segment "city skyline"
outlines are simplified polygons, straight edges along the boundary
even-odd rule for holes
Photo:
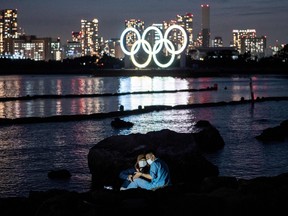
[[[80,23],[81,19],[91,20],[95,18],[99,19],[99,35],[105,39],[119,38],[125,27],[125,19],[140,19],[145,22],[145,27],[155,23],[175,19],[177,14],[182,15],[191,12],[194,16],[193,24],[194,32],[194,39],[201,30],[201,4],[210,4],[210,20],[211,39],[217,36],[223,37],[224,46],[228,46],[232,38],[232,29],[256,29],[258,36],[267,36],[267,45],[275,45],[277,40],[282,44],[288,44],[288,25],[286,22],[287,18],[288,2],[283,0],[267,1],[269,0],[244,0],[240,2],[231,0],[219,0],[216,2],[211,0],[201,1],[203,0],[187,1],[163,0],[155,2],[151,0],[141,1],[126,0],[122,2],[110,0],[104,1],[82,0],[84,1],[67,0],[57,1],[53,0],[49,1],[36,1],[28,0],[24,1],[16,0],[1,2],[1,9],[18,9],[18,26],[24,29],[26,35],[35,35],[38,37],[60,37],[62,44],[71,39],[71,35],[72,31],[80,31]]]

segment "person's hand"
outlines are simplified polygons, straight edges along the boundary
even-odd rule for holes
[[[142,174],[141,172],[135,172],[133,178],[133,179],[138,178],[143,175]]]
[[[128,179],[129,181],[133,181],[133,175],[128,175]]]

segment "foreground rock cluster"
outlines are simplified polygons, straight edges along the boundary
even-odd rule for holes
[[[91,190],[83,193],[65,190],[31,191],[28,197],[22,197],[0,198],[0,216],[16,215],[55,216],[81,216],[125,214],[148,215],[229,215],[251,215],[255,214],[280,215],[288,210],[288,173],[284,173],[277,176],[268,177],[260,177],[252,179],[238,179],[234,177],[219,176],[218,168],[205,159],[203,153],[219,151],[223,148],[225,144],[217,129],[206,121],[198,121],[194,128],[194,133],[177,133],[168,129],[144,134],[134,134],[119,136],[114,136],[104,139],[91,148],[88,155],[88,165],[92,175],[92,183]],[[138,154],[148,150],[154,150],[159,157],[166,161],[170,168],[173,185],[153,191],[149,191],[141,189],[135,189],[120,191],[121,182],[118,176],[121,170],[133,165]],[[67,172],[61,171],[47,173],[50,178],[67,177]]]
[[[234,216],[259,214],[272,215],[281,215],[287,212],[288,200],[288,172],[278,176],[270,177],[261,177],[248,180],[222,176],[205,178],[200,184],[196,184],[191,187],[187,188],[183,185],[168,187],[152,191],[137,189],[123,191],[99,189],[83,193],[61,190],[53,190],[42,192],[31,191],[29,197],[24,197],[0,199],[0,212],[2,216],[20,215],[51,216],[83,216],[121,214],[126,214],[128,213],[140,215],[158,215],[232,215]]]

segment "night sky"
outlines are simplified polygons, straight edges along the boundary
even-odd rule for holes
[[[210,20],[211,38],[222,36],[224,43],[227,47],[232,39],[232,29],[256,29],[258,37],[263,36],[267,36],[267,41],[268,45],[275,45],[277,39],[279,44],[288,44],[288,0],[206,0],[111,0],[32,0],[0,0],[0,9],[18,9],[18,25],[24,29],[26,35],[35,35],[38,37],[60,37],[63,44],[67,40],[71,40],[71,31],[80,31],[80,19],[91,20],[96,17],[99,21],[99,35],[104,37],[104,39],[116,38],[120,38],[121,33],[124,29],[124,20],[133,18],[143,20],[146,27],[153,23],[159,23],[163,21],[168,21],[175,18],[177,14],[182,15],[189,13],[194,14],[194,39],[201,28],[201,4],[210,4]]]

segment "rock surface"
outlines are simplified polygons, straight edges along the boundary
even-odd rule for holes
[[[117,117],[118,118],[116,118],[112,121],[111,122],[111,126],[114,128],[118,128],[116,129],[123,128],[128,128],[133,126],[134,124],[134,123],[126,121],[123,120]]]
[[[285,121],[281,122],[279,126],[268,128],[264,130],[263,131],[260,135],[256,136],[256,140],[257,139],[265,143],[278,142],[283,142],[286,140],[288,140],[288,120],[283,120]]]
[[[271,177],[260,177],[252,179],[237,179],[233,177],[219,176],[206,178],[193,189],[189,189],[173,186],[151,191],[139,189],[133,189],[124,191],[99,189],[81,193],[63,190],[31,191],[28,197],[4,198],[0,199],[0,216],[20,215],[51,216],[87,216],[120,214],[155,215],[171,215],[175,216],[184,215],[231,215],[236,216],[249,215],[285,215],[287,210],[288,202],[288,173],[284,173],[280,175]]]
[[[70,179],[71,175],[71,174],[68,170],[64,169],[60,169],[58,170],[53,170],[49,171],[47,175],[49,177],[47,178],[54,179],[61,179],[65,180],[66,179]]]

